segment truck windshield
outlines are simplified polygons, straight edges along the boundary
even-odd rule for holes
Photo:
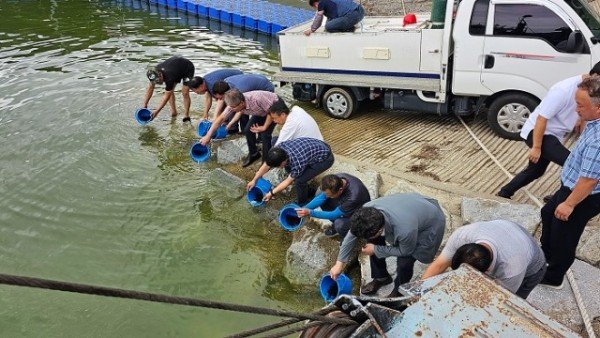
[[[587,0],[566,0],[565,2],[576,12],[588,27],[591,31],[595,37],[600,37],[600,18],[596,12],[590,7]]]

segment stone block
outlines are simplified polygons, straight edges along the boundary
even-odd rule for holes
[[[539,208],[535,206],[527,204],[516,204],[485,199],[469,198],[464,197],[462,201],[461,210],[463,224],[468,224],[476,222],[503,219],[515,222],[523,226],[533,235],[541,219]]]
[[[600,267],[600,226],[592,226],[588,225],[583,233],[579,244],[577,250],[577,257],[595,266],[596,267]]]
[[[322,276],[327,273],[336,260],[339,248],[339,242],[335,239],[325,237],[320,230],[306,225],[294,232],[292,243],[288,249],[286,255],[286,264],[284,268],[284,274],[289,281],[296,284],[312,285],[316,285]]]
[[[380,175],[376,171],[370,170],[361,170],[356,166],[352,164],[346,162],[340,161],[335,161],[331,168],[327,170],[324,174],[328,174],[345,173],[352,175],[360,179],[367,188],[372,199],[379,198],[379,193]]]
[[[237,163],[241,161],[247,154],[247,147],[245,138],[238,138],[236,139],[220,141],[213,141],[213,144],[217,144],[219,142],[217,146],[217,162],[220,164],[226,164]]]

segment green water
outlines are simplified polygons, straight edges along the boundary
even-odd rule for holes
[[[199,75],[216,68],[235,66],[247,72],[270,74],[277,69],[277,45],[273,39],[154,7],[137,11],[123,2],[95,0],[29,1],[0,0],[0,205],[0,273],[14,274],[297,311],[313,310],[323,305],[316,288],[291,286],[282,275],[286,243],[291,236],[273,225],[259,211],[251,209],[239,189],[215,180],[208,165],[196,165],[188,157],[188,148],[195,140],[194,129],[169,118],[167,108],[150,127],[140,127],[134,123],[133,112],[140,103],[147,83],[144,67],[178,53],[193,61]],[[181,306],[5,286],[0,286],[0,336],[5,337],[202,337],[221,336],[280,320],[276,318]],[[192,93],[193,116],[198,117],[202,100]],[[150,105],[161,99],[158,91]]]

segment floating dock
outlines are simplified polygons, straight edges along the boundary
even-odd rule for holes
[[[184,13],[214,20],[250,31],[262,33],[267,35],[276,36],[279,31],[306,21],[311,20],[314,16],[314,11],[284,5],[261,0],[131,0],[134,2],[146,2],[169,8]]]

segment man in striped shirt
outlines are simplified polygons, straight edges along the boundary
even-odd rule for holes
[[[248,183],[247,188],[249,190],[254,187],[258,179],[268,172],[273,167],[283,167],[290,174],[287,178],[265,195],[264,200],[268,201],[276,194],[282,191],[293,183],[296,190],[298,205],[306,205],[314,195],[314,192],[311,193],[308,184],[310,180],[331,167],[334,161],[334,157],[329,145],[320,140],[309,138],[298,138],[283,142],[269,151],[266,157],[265,162],[257,172],[252,180]]]
[[[541,210],[542,226],[541,244],[548,263],[547,271],[540,284],[555,288],[562,288],[564,276],[574,261],[577,245],[588,221],[600,213],[600,188],[598,184],[600,177],[600,75],[592,75],[581,82],[575,95],[577,106],[577,112],[582,120],[588,122],[578,142],[566,161],[561,174],[561,187]]]

